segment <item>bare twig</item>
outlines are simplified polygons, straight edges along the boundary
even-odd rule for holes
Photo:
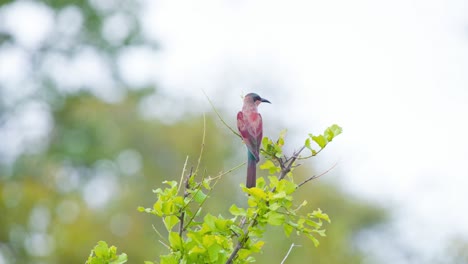
[[[285,176],[290,172],[292,167],[294,163],[299,157],[300,153],[305,149],[305,146],[303,146],[303,147],[294,153],[293,156],[286,160],[288,161],[285,163],[284,169],[281,170],[281,173],[279,179],[280,180],[284,179]]]
[[[205,92],[202,90],[205,96],[209,102],[211,106],[217,115],[218,117],[221,121],[229,130],[240,138],[242,139],[242,136],[238,133],[225,122],[219,113],[214,106],[212,102]]]
[[[230,169],[225,172],[223,172],[216,176],[211,179],[218,179],[227,174],[228,174],[233,171],[241,167],[247,163],[245,162],[242,163]]]
[[[255,214],[254,219],[246,229],[245,233],[244,231],[244,236],[239,240],[229,258],[226,262],[225,264],[231,264],[237,255],[240,249],[242,249],[249,238],[249,231],[248,233],[249,227],[255,226],[257,223],[256,219],[257,215],[256,216]],[[245,223],[245,219],[244,217],[242,225],[246,224]]]
[[[203,154],[205,144],[206,130],[206,118],[204,113],[203,116],[203,133],[201,147],[199,156],[196,169],[195,170],[195,174],[199,173],[198,172],[201,161]]]
[[[162,235],[153,224],[152,227],[153,229],[159,237],[163,240],[165,240],[165,237],[163,236]]]
[[[215,177],[209,179],[213,180],[217,179],[216,180],[212,187],[209,191],[207,195],[209,195],[214,188],[214,187],[217,183],[221,177],[239,168],[245,164],[245,162],[243,163],[238,165],[232,168],[225,172],[221,173]],[[206,197],[199,206],[198,208],[186,225],[183,229],[185,231],[198,213],[207,199]],[[201,184],[205,178],[206,170],[205,173],[204,173],[200,184],[198,185],[202,185]],[[201,186],[196,186],[198,187],[196,188],[201,188]],[[200,190],[199,189],[196,191],[198,192]],[[194,197],[196,195],[195,193]],[[185,208],[182,209],[185,210]]]
[[[292,243],[286,255],[283,259],[281,263],[282,264],[284,264],[286,260],[291,252],[294,246],[295,247],[299,247],[302,245],[296,245],[293,243]]]
[[[325,148],[325,146],[318,151],[308,156],[304,157],[299,157],[298,159],[302,160],[304,159],[308,159],[317,155]]]
[[[297,188],[298,188],[310,181],[318,178],[326,174],[337,166],[338,162],[337,161],[334,165],[324,172],[318,175],[315,175],[310,177],[298,185]]]
[[[189,182],[193,172],[193,166],[190,171],[190,174],[188,174],[185,181],[184,194],[184,201],[187,196],[188,198],[189,193],[188,191],[190,187],[190,183]],[[180,211],[182,212],[179,218],[179,236],[182,237],[182,234],[184,230],[184,226],[185,210]]]
[[[188,157],[190,156],[187,156],[185,161],[183,169],[180,180],[178,189],[177,193],[179,193],[180,189],[181,188],[183,179],[185,174],[187,162],[188,162]]]
[[[243,236],[245,237],[241,240],[242,242],[239,241],[234,250],[227,261],[226,260],[226,264],[230,264],[233,263],[234,258],[236,257],[238,252],[242,247],[247,240],[246,238],[248,238],[247,236]]]

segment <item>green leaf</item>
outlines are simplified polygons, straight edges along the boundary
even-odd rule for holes
[[[275,164],[270,160],[266,160],[266,161],[258,167],[263,170],[268,170],[272,167],[275,167]]]
[[[99,258],[108,258],[109,256],[108,252],[109,250],[107,243],[104,241],[99,241],[97,247],[96,245],[94,249],[95,255]]]
[[[216,230],[216,224],[215,226],[216,217],[208,213],[204,218],[204,224],[208,225],[206,226],[212,231]]]
[[[279,177],[273,176],[268,176],[268,178],[270,182],[270,186],[271,188],[275,188],[276,186],[277,190],[279,188],[282,188],[278,186],[279,181],[278,178]]]
[[[175,181],[163,181],[163,184],[167,184],[172,188],[178,187],[177,186],[178,183]]]
[[[162,264],[178,264],[179,261],[178,260],[176,255],[172,255],[172,254],[170,255],[164,255],[160,257],[161,262],[159,263]]]
[[[110,264],[122,264],[127,262],[127,255],[124,253],[123,253],[120,255],[116,257],[118,258],[110,262]]]
[[[162,194],[163,192],[161,188],[157,188],[159,189],[155,189],[151,190],[154,191],[152,192],[158,194]]]
[[[306,221],[305,219],[305,223],[311,227],[316,228],[320,228],[322,226],[322,222],[321,221],[319,222],[315,222],[311,220],[307,219]]]
[[[194,200],[198,203],[200,204],[201,203],[207,198],[207,195],[200,189],[199,189],[195,192],[194,196]]]
[[[260,252],[265,243],[264,241],[259,241],[257,242],[253,245],[252,245],[250,249],[254,252]]]
[[[280,207],[281,209],[281,205],[277,202],[273,202],[275,203],[270,203],[269,208],[271,211],[275,211],[279,209]]]
[[[162,205],[163,207],[163,201],[159,199],[160,200],[157,200],[153,206],[154,213],[159,216],[162,216],[163,214]]]
[[[318,247],[320,243],[319,242],[313,235],[306,233],[305,234],[313,243],[315,247]]]
[[[267,222],[272,225],[277,226],[281,225],[284,223],[285,219],[285,215],[283,214],[278,213],[273,211],[271,211],[266,215],[267,217]]]
[[[318,135],[320,136],[312,136],[312,140],[317,143],[320,147],[320,148],[324,148],[327,144],[328,142],[326,138],[322,135]]]
[[[99,264],[103,263],[114,264],[122,264],[126,262],[127,260],[127,255],[124,253],[117,255],[117,248],[114,246],[109,247],[106,242],[102,241],[99,241],[98,243],[91,252],[91,253],[86,262],[86,264]]]
[[[334,138],[335,137],[342,133],[342,128],[339,126],[335,124],[326,129],[324,133],[325,136],[329,142],[333,140]]]
[[[326,230],[322,229],[315,229],[317,230],[313,230],[313,232],[318,233],[320,236],[325,237],[326,235]]]
[[[266,183],[264,178],[263,177],[259,177],[258,179],[257,177],[257,184],[256,182],[257,187],[263,189],[263,187],[264,187]]]
[[[312,150],[310,138],[307,138],[305,142],[305,147],[311,150]]]
[[[223,249],[222,248],[221,246],[217,244],[214,244],[208,248],[208,252],[210,263],[214,263],[218,260],[219,256],[219,252]]]
[[[262,145],[264,149],[267,149],[270,141],[268,137],[263,137],[262,141]]]
[[[317,208],[319,209],[313,211],[310,215],[312,217],[322,219],[330,223],[331,223],[331,221],[328,215],[322,212],[320,208]]]
[[[272,174],[276,173],[281,171],[281,169],[274,164],[271,160],[266,160],[264,163],[259,166],[260,169],[265,170],[269,170],[269,173]]]
[[[211,188],[210,184],[211,178],[207,178],[203,180],[202,184],[205,189],[210,190],[211,190]]]
[[[283,227],[284,231],[286,236],[289,237],[292,232],[294,228],[290,225],[288,224],[284,224]]]
[[[285,129],[281,131],[279,137],[277,141],[277,145],[281,147],[284,145],[284,139],[286,135],[287,131],[286,129]]]
[[[247,249],[240,249],[238,253],[238,259],[246,259],[251,253],[252,255],[252,251]]]
[[[178,233],[174,232],[169,232],[169,237],[168,235],[169,242],[172,248],[175,249],[181,249],[182,245],[181,237],[180,237]]]
[[[272,198],[275,199],[279,199],[284,198],[286,197],[286,193],[283,191],[281,191],[277,193],[275,194],[274,194]]]
[[[222,216],[217,217],[215,220],[216,231],[221,232],[226,232],[231,229],[229,228],[232,224],[232,221],[228,219],[223,219]]]
[[[266,193],[261,189],[257,187],[253,187],[251,188],[245,188],[244,191],[245,192],[249,194],[258,199],[265,199],[266,197]]]
[[[189,252],[189,254],[198,254],[205,253],[206,251],[206,249],[198,246],[199,245],[195,245],[194,248],[193,246]]]
[[[168,231],[171,231],[174,226],[180,222],[178,221],[180,221],[178,217],[174,215],[170,215],[165,217],[164,216],[164,221],[163,221],[165,226]]]
[[[244,235],[244,230],[238,226],[236,225],[232,225],[231,224],[230,229],[238,235],[240,236]]]
[[[280,181],[283,182],[281,183],[285,185],[284,186],[283,190],[284,190],[287,195],[291,194],[296,191],[297,187],[298,186],[294,183],[290,181],[288,181],[284,179]]]
[[[246,214],[246,212],[244,208],[241,208],[237,207],[234,203],[230,208],[229,210],[232,215],[237,216],[245,216]]]

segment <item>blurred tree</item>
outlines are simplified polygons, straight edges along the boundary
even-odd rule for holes
[[[135,99],[131,97],[121,104],[107,104],[91,96],[84,94],[70,97],[61,109],[54,112],[55,125],[50,137],[50,145],[45,152],[37,154],[24,154],[16,160],[10,177],[1,183],[1,189],[3,201],[0,209],[9,214],[1,218],[1,241],[15,240],[9,243],[13,251],[23,252],[15,255],[21,263],[27,263],[27,259],[43,258],[49,263],[64,263],[81,263],[96,240],[101,238],[116,242],[120,247],[125,248],[133,260],[141,262],[143,257],[152,256],[143,253],[154,245],[154,238],[150,223],[136,211],[137,206],[151,200],[151,189],[165,179],[178,177],[186,155],[196,156],[199,150],[203,122],[198,118],[180,121],[177,125],[167,126],[154,121],[150,122],[141,119],[136,112]],[[206,153],[207,161],[206,166],[221,171],[222,158],[228,156],[230,151],[224,141],[221,133],[210,135],[205,145],[213,150]],[[36,233],[42,236],[44,252],[34,252],[36,247],[34,237]],[[16,238],[12,232],[16,228],[21,236]],[[213,123],[208,121],[208,129],[215,130]],[[135,241],[139,241],[140,246],[136,246]],[[46,254],[55,250],[56,254]]]
[[[141,263],[146,259],[155,259],[164,250],[152,228],[152,218],[137,212],[137,205],[148,206],[154,201],[151,191],[164,179],[178,179],[187,155],[192,158],[188,164],[194,163],[199,151],[203,122],[198,114],[187,114],[183,119],[172,109],[170,99],[160,96],[152,83],[142,78],[132,78],[125,75],[128,68],[126,57],[131,50],[136,49],[146,54],[156,51],[157,44],[142,35],[139,17],[142,11],[139,2],[124,0],[102,1],[60,1],[49,0],[45,1],[0,1],[0,115],[0,263],[83,263],[97,240],[106,240],[128,254],[130,263]],[[327,237],[317,250],[307,241],[299,241],[303,248],[295,248],[288,261],[292,263],[301,263],[305,259],[321,263],[361,263],[360,253],[352,246],[354,235],[382,220],[381,211],[345,195],[332,186],[312,184],[305,196],[330,215],[333,221]],[[234,146],[242,143],[220,128],[212,117],[208,117],[206,149],[203,166],[210,175],[236,165]],[[206,206],[215,211],[227,210],[223,205],[232,203],[236,199],[244,199],[234,187],[244,180],[243,171],[223,180],[213,194],[224,198]],[[282,260],[291,242],[274,240],[276,230],[271,230],[271,244],[266,245],[265,254],[259,257],[259,263]],[[27,25],[36,30],[43,29],[42,37],[28,38]],[[174,117],[172,122],[159,118],[162,114]]]

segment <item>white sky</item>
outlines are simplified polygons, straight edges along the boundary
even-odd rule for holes
[[[321,132],[326,126],[336,123],[344,127],[344,133],[319,157],[318,168],[324,170],[340,159],[339,173],[328,176],[350,192],[373,200],[394,210],[395,222],[389,236],[401,236],[402,243],[428,257],[436,252],[441,240],[460,234],[468,239],[468,165],[468,2],[461,0],[411,0],[377,1],[373,0],[299,1],[223,1],[215,0],[181,1],[177,0],[165,1],[145,0],[141,18],[145,35],[161,44],[161,49],[157,55],[145,46],[127,48],[117,57],[124,81],[138,85],[156,82],[161,93],[174,97],[197,99],[209,109],[200,89],[205,89],[218,106],[233,113],[233,120],[241,104],[240,95],[254,90],[274,103],[261,107],[266,134],[275,137],[278,127],[271,124],[279,117],[291,131],[289,142],[298,143],[310,132]],[[95,82],[102,88],[99,92],[112,102],[122,97],[122,90],[114,90],[103,59],[92,50],[84,50],[67,64],[60,55],[50,57],[45,67],[72,87],[79,87],[82,83]],[[10,29],[22,47],[34,49],[47,37],[54,22],[49,9],[35,2],[22,1],[0,14],[0,29]],[[0,80],[12,87],[22,86],[20,81],[33,70],[27,67],[26,53],[17,47],[4,47],[0,52]],[[117,28],[129,31],[124,14],[115,14],[106,21],[103,32],[107,38],[118,43],[125,33],[111,34]],[[62,11],[55,19],[66,23],[72,31],[79,30],[83,21],[78,11],[72,7]],[[74,69],[64,80],[58,69],[65,64]],[[155,102],[165,103],[158,96],[144,104],[163,107]],[[390,263],[396,257],[381,256]],[[171,101],[165,101],[166,107],[171,107]],[[164,113],[164,109],[152,109]]]
[[[203,98],[200,88],[223,100],[222,104],[233,111],[240,107],[239,94],[254,91],[271,100],[274,104],[260,107],[264,119],[272,122],[279,116],[302,138],[309,132],[319,132],[332,123],[337,123],[344,127],[344,133],[323,157],[323,164],[317,165],[324,169],[340,158],[340,176],[334,180],[353,193],[372,199],[395,210],[394,235],[402,237],[403,243],[427,256],[437,251],[441,239],[459,235],[468,237],[468,167],[468,86],[468,1],[423,0],[373,1],[207,1],[149,1],[144,18],[146,34],[161,43],[159,80],[164,93]]]

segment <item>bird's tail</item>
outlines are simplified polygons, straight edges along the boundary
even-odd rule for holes
[[[256,185],[256,164],[257,162],[255,156],[250,153],[250,151],[248,151],[248,155],[247,174],[246,187],[248,188],[255,187]]]

